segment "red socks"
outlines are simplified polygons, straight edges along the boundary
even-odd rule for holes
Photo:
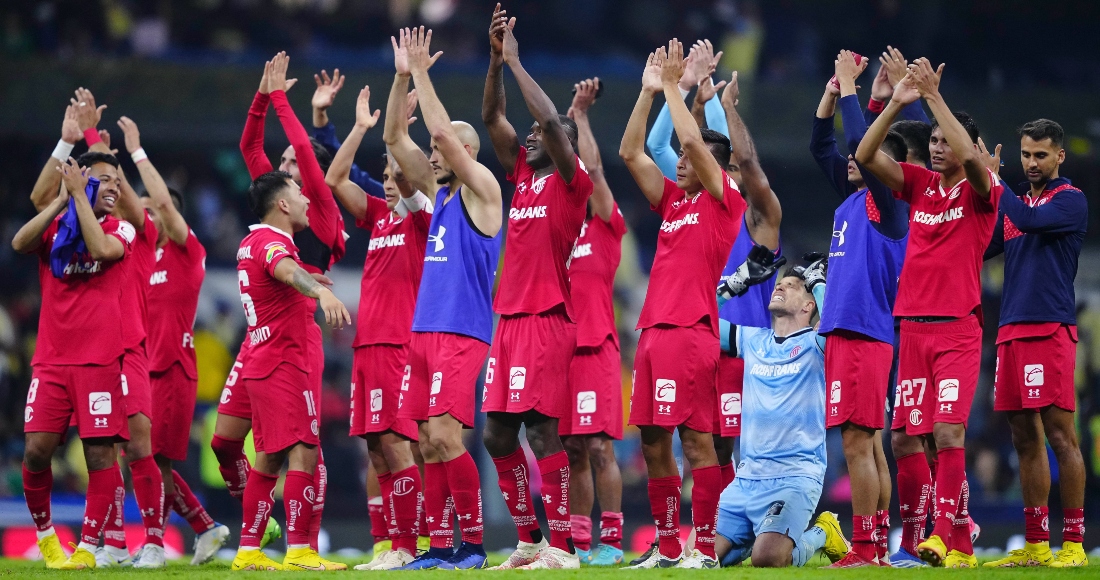
[[[424,480],[423,485],[425,517],[431,548],[453,548],[454,531],[450,526],[453,510],[453,504],[449,487],[447,470],[444,463],[424,463]]]
[[[715,532],[717,520],[719,498],[722,491],[722,475],[720,466],[714,466],[692,470],[692,475],[694,482],[693,488],[692,509],[693,524],[696,534],[695,548],[708,557],[715,558]]]
[[[323,512],[327,488],[327,470],[324,463],[323,454],[318,446],[318,460],[314,474],[314,489],[316,493],[313,506],[313,512],[310,520],[309,535],[309,542],[310,546],[314,551],[318,551],[318,540]]]
[[[419,471],[415,464],[407,468],[392,474],[389,479],[388,486],[391,492],[390,509],[390,516],[393,522],[391,529],[392,549],[403,549],[412,555],[416,554],[417,529],[418,515],[421,509],[421,480]]]
[[[1082,543],[1085,530],[1084,521],[1084,508],[1063,508],[1064,517],[1063,538],[1063,542],[1071,542]]]
[[[473,544],[482,544],[484,527],[483,522],[482,503],[479,474],[475,463],[467,451],[461,455],[442,463],[446,471],[447,480],[453,502],[454,509],[462,537],[462,541]],[[415,470],[415,466],[408,468]]]
[[[164,489],[162,475],[152,455],[130,462],[133,489],[142,518],[142,522],[146,532],[145,544],[154,544],[163,547],[163,521]]]
[[[852,550],[858,555],[868,561],[874,561],[876,557],[876,546],[873,537],[875,529],[874,516],[870,516],[852,515]]]
[[[657,530],[659,553],[667,558],[676,559],[681,555],[682,550],[679,539],[680,505],[681,481],[679,475],[661,478],[650,478],[647,487],[652,513]]]
[[[251,468],[247,456],[243,453],[244,440],[227,439],[214,435],[211,443],[211,447],[219,463],[219,470],[225,482],[230,495],[239,501],[243,501],[245,485],[250,475]]]
[[[544,501],[544,507],[550,532],[550,546],[572,553],[572,543],[569,508],[569,460],[566,451],[560,451],[537,461],[541,477],[541,490]]]
[[[951,530],[961,511],[960,499],[965,479],[965,452],[963,448],[940,448],[937,453],[935,503],[935,522],[932,535],[937,535],[947,543],[951,535]],[[949,549],[955,547],[948,544]]]
[[[954,549],[962,552],[966,554],[973,554],[973,549],[972,540],[970,532],[970,520],[968,511],[969,485],[964,476],[960,492],[959,507],[957,514],[952,527],[950,549]]]
[[[259,548],[260,541],[265,532],[268,520],[274,505],[273,495],[277,480],[277,476],[268,475],[251,468],[242,502],[242,527],[240,537],[240,547],[245,548]]]
[[[116,498],[120,499],[124,493],[123,481],[119,467],[116,463],[105,469],[89,472],[88,486],[86,494],[86,503],[84,519],[82,524],[80,541],[87,544],[96,545],[107,521],[117,519],[121,523],[121,518],[117,516],[116,511],[118,507]]]
[[[37,530],[46,531],[52,527],[51,495],[53,481],[52,470],[49,466],[45,470],[38,472],[30,472],[24,464],[22,470],[23,488],[26,502]]]
[[[285,479],[283,493],[286,516],[287,548],[309,546],[309,524],[313,514],[313,506],[316,495],[313,487],[314,475],[303,471],[288,471]]]
[[[527,463],[525,452],[522,447],[514,453],[504,457],[493,458],[498,474],[498,484],[518,532],[519,540],[528,543],[538,543],[533,534],[537,532],[541,540],[541,531],[531,502]]]
[[[875,523],[876,529],[873,538],[875,544],[877,557],[881,560],[885,560],[888,556],[889,544],[889,535],[890,527],[889,510],[879,510],[876,512]]]
[[[571,532],[574,545],[577,549],[587,551],[591,550],[592,536],[591,538],[592,521],[589,516],[572,514],[570,517],[571,527]]]
[[[735,469],[734,464],[731,462],[725,465],[719,465],[722,478],[722,490],[724,490],[731,483],[732,483],[735,477]]]
[[[196,534],[200,534],[214,527],[215,523],[179,473],[173,470],[174,492],[172,496],[174,500],[169,507],[186,520]],[[166,510],[165,522],[167,522],[167,516],[168,510]]]
[[[601,532],[600,537],[600,542],[618,549],[622,549],[622,539],[623,515],[621,512],[612,512],[604,511],[601,515],[600,528]]]
[[[897,458],[897,483],[902,525],[901,548],[916,556],[916,546],[923,541],[924,529],[928,513],[928,505],[932,484],[929,466],[923,453],[916,453]]]
[[[1024,507],[1025,531],[1025,542],[1032,543],[1049,542],[1049,510],[1047,506],[1042,506],[1038,507]]]

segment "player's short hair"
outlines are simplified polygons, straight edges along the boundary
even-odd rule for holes
[[[293,179],[289,173],[275,170],[262,174],[252,181],[248,191],[248,201],[250,210],[262,220],[272,208],[282,192],[289,187],[287,181]]]
[[[323,173],[327,173],[328,170],[333,160],[333,157],[326,147],[314,138],[310,138],[310,142],[313,150],[314,155]]]
[[[719,132],[708,128],[700,128],[702,140],[707,146],[718,163],[724,170],[728,167],[732,151],[731,142],[726,136]]]
[[[1018,133],[1021,137],[1026,136],[1037,142],[1046,139],[1050,139],[1054,147],[1060,149],[1062,146],[1064,138],[1064,131],[1060,124],[1048,119],[1042,118],[1026,123],[1018,129]]]
[[[895,122],[891,126],[891,132],[895,132],[903,138],[908,151],[913,153],[926,167],[930,162],[930,156],[928,148],[932,129],[930,125],[921,121],[913,120],[903,120]]]
[[[79,156],[76,160],[79,167],[86,168],[101,163],[105,163],[117,168],[119,167],[119,162],[116,156],[112,154],[93,151],[88,151]]]
[[[956,120],[960,122],[966,131],[972,142],[976,144],[980,136],[979,129],[973,117],[964,111],[957,111],[952,114]],[[931,128],[934,131],[939,125],[938,120],[932,119]]]
[[[474,127],[470,124],[466,122],[457,120],[451,122],[453,130],[460,143],[470,146],[475,158],[481,147],[480,137]]]
[[[908,147],[904,138],[897,131],[889,130],[880,149],[897,162],[902,162],[906,161],[908,153]]]
[[[560,124],[567,129],[567,135],[576,150],[579,137],[579,130],[575,121],[566,115],[559,114],[558,117]]]
[[[800,280],[804,283],[806,279],[804,275],[805,266],[788,266],[776,279],[776,283],[781,280],[787,277],[794,277]],[[814,310],[811,316],[811,324],[819,315],[817,308],[816,299],[813,299],[814,303]],[[807,289],[807,293],[813,298],[812,292]]]
[[[183,214],[184,204],[182,194],[173,188],[169,187],[168,188],[169,195],[177,211]],[[151,197],[147,189],[138,194],[142,198],[147,198]]]

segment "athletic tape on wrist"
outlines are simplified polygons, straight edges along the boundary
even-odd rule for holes
[[[56,159],[63,162],[69,158],[74,148],[74,144],[67,143],[63,140],[59,140],[51,156]]]
[[[134,163],[137,164],[148,159],[148,157],[143,148],[139,148],[131,154],[131,158]]]

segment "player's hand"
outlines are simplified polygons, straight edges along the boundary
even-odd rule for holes
[[[83,193],[88,182],[88,169],[79,167],[74,158],[70,157],[67,161],[60,163],[57,169],[62,174],[62,181],[69,195],[76,197]]]
[[[683,45],[679,40],[674,38],[669,42],[667,54],[662,49],[657,52],[662,65],[661,76],[662,86],[677,86],[681,77],[683,76],[685,64],[683,53]]]
[[[319,300],[320,305],[325,315],[325,319],[327,324],[334,328],[339,329],[352,324],[351,315],[344,305],[330,290],[327,289],[321,292]]]
[[[600,82],[598,76],[591,79],[586,79],[574,85],[574,94],[570,110],[579,113],[585,113],[595,101],[598,87]]]
[[[731,75],[731,80],[726,85],[721,97],[721,102],[724,108],[728,110],[736,107],[739,101],[739,93],[738,72],[734,70]]]
[[[708,73],[700,82],[695,97],[695,102],[703,106],[717,95],[718,91],[727,85],[727,81],[720,81],[716,86]]]
[[[489,32],[491,52],[492,56],[503,57],[503,53],[504,31],[515,26],[515,17],[508,18],[506,10],[501,9],[501,4],[497,2],[492,18]]]
[[[118,149],[111,148],[111,137],[108,131],[104,129],[99,129],[97,133],[103,145],[107,147],[112,155],[118,155]],[[124,178],[122,174],[119,175],[120,179]]]
[[[91,91],[82,87],[75,90],[75,98],[71,100],[71,104],[74,108],[77,124],[81,132],[97,126],[101,118],[102,111],[108,107],[104,104],[97,107],[95,99]]]
[[[886,70],[887,78],[891,87],[895,86],[899,82],[904,78],[907,73],[907,68],[908,62],[899,50],[889,45],[886,51],[883,52],[879,59],[882,66]]]
[[[805,282],[806,289],[811,292],[818,285],[826,282],[828,255],[820,252],[811,252],[804,254],[803,259],[812,263],[803,270],[802,275]]]
[[[786,262],[786,258],[781,256],[777,258],[773,252],[765,246],[758,244],[751,249],[746,259],[725,282],[719,285],[717,292],[719,296],[728,299],[745,294],[750,286],[762,283],[771,278]]]
[[[834,62],[835,73],[838,85],[841,79],[855,81],[862,74],[869,64],[869,60],[848,50],[841,50]]]
[[[314,74],[316,88],[311,101],[312,108],[319,110],[326,110],[333,104],[335,97],[344,85],[345,77],[341,75],[339,69],[336,68],[331,79],[325,70],[321,71],[320,75]]]
[[[317,273],[309,273],[313,279],[327,288],[331,289],[334,284],[332,280],[323,274]]]
[[[891,99],[901,105],[907,105],[917,101],[922,96],[915,85],[912,75],[908,74],[894,87]]]
[[[132,154],[141,148],[140,139],[140,133],[136,123],[124,115],[117,122],[118,126],[122,129],[124,136],[124,142],[128,153]]]
[[[425,27],[421,26],[418,28],[406,29],[406,33],[408,34],[409,42],[406,47],[408,52],[408,60],[410,72],[427,72],[443,53],[440,51],[431,56],[430,43],[432,35],[432,30],[425,31]]]
[[[1003,165],[1001,158],[1001,154],[1002,144],[997,144],[992,155],[987,148],[983,140],[979,137],[977,145],[980,154],[980,158],[985,166],[999,178],[999,173],[1000,169]]]
[[[664,54],[664,47],[650,53],[645,67],[643,71],[642,82],[642,86],[643,90],[655,94],[661,92],[663,88],[661,81],[661,67],[659,54]]]
[[[356,118],[355,125],[365,130],[373,128],[377,123],[380,117],[381,112],[378,108],[371,113],[369,101],[370,95],[369,84],[361,90],[358,95],[356,105]]]
[[[503,31],[503,40],[502,44],[503,50],[502,55],[504,62],[510,65],[518,63],[518,41],[514,35],[514,30],[515,18],[512,18]]]
[[[893,86],[888,79],[888,72],[886,66],[880,66],[876,73],[875,77],[872,83],[871,92],[871,98],[877,101],[883,102],[889,99],[893,92]]]
[[[412,125],[418,118],[414,116],[418,103],[418,97],[416,89],[414,88],[407,94],[406,107],[406,116],[408,125]]]
[[[271,62],[271,67],[269,75],[268,87],[271,92],[278,91],[287,91],[289,88],[288,81],[286,77],[287,71],[289,64],[289,56],[284,52],[279,52]]]
[[[699,83],[703,76],[707,74],[707,68],[708,62],[704,62],[695,46],[689,49],[687,56],[684,61],[684,70],[679,82],[680,90],[689,91]]]
[[[937,69],[933,70],[931,63],[928,59],[923,57],[918,59],[909,65],[909,77],[918,91],[921,97],[926,98],[937,95],[940,81],[945,64],[941,63]]]
[[[83,135],[78,122],[74,105],[71,104],[66,107],[61,132],[61,139],[67,143],[74,144],[83,139]]]

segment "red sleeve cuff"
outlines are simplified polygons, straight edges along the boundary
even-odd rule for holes
[[[99,137],[98,130],[94,127],[92,127],[84,130],[84,138],[88,147],[101,142],[103,140]]]
[[[868,103],[867,108],[870,112],[878,114],[882,112],[885,108],[886,104],[884,101],[880,101],[873,98],[871,98]]]

